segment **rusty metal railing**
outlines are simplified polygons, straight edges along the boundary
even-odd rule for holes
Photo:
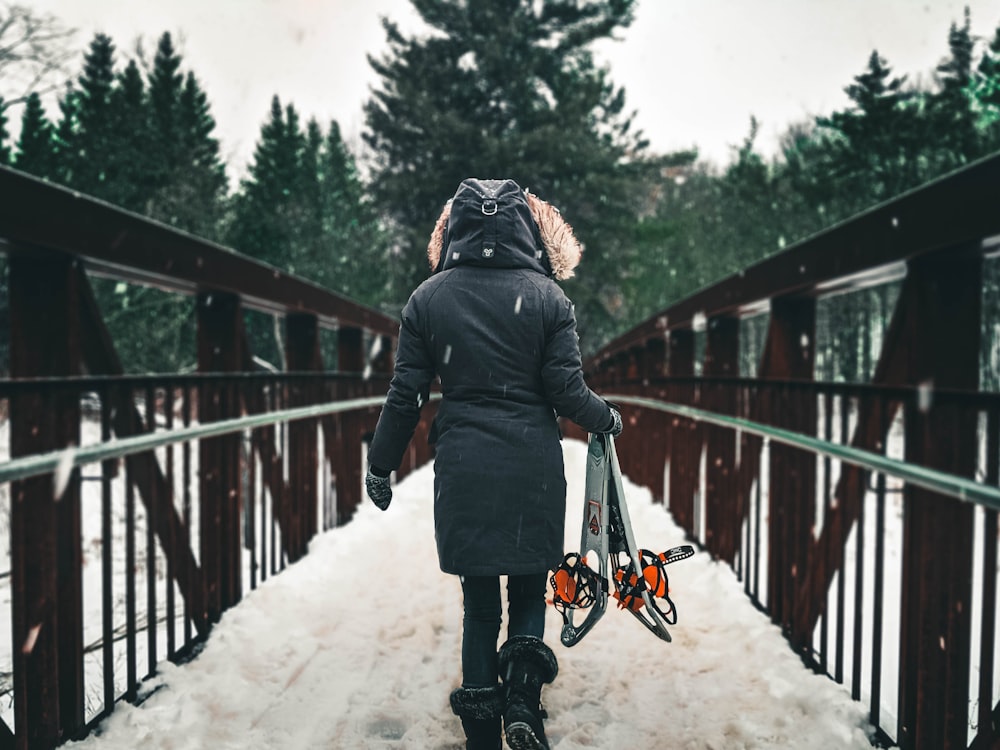
[[[877,454],[893,451],[915,471],[932,470],[996,488],[1000,461],[1000,395],[982,392],[980,385],[997,383],[1000,312],[997,265],[1000,246],[1000,155],[996,155],[862,214],[668,307],[606,346],[585,364],[590,384],[600,391],[659,401],[739,419]],[[700,422],[682,411],[668,415],[648,406],[622,405],[628,421],[619,453],[624,472],[666,503],[687,534],[740,573],[749,595],[782,629],[794,650],[810,665],[849,685],[854,697],[867,702],[882,743],[920,749],[994,748],[1000,737],[1000,651],[997,647],[997,509],[963,502],[940,491],[893,479],[884,469],[866,469],[803,446],[793,446],[719,424]],[[844,372],[833,366],[846,342],[871,375],[855,382],[820,382],[816,372]],[[835,319],[828,311],[868,299],[861,313]],[[843,328],[865,320],[864,336]],[[872,320],[872,312],[889,309],[886,319]]]
[[[81,655],[78,692],[83,733],[110,713],[119,701],[140,701],[142,683],[164,658],[179,662],[195,651],[221,613],[262,582],[304,555],[312,535],[348,521],[360,492],[361,444],[377,416],[387,382],[384,376],[364,379],[360,374],[270,373],[266,374],[80,378],[0,381],[0,404],[14,404],[28,396],[49,402],[77,400],[81,411],[79,443],[57,451],[0,461],[0,502],[15,515],[28,494],[52,496],[57,522],[24,524],[41,541],[80,553],[66,555],[57,573],[58,611],[76,613],[75,652]],[[0,693],[17,693],[17,656],[31,657],[43,634],[40,627],[30,627],[26,640],[0,644]],[[236,417],[210,422],[199,421],[198,400],[218,398],[232,405]],[[22,571],[0,577],[0,588],[35,587]],[[13,535],[9,538],[11,562],[38,551]],[[131,413],[133,431],[119,433],[120,413]],[[289,407],[298,391],[311,393],[309,405]],[[66,535],[58,522],[65,513],[76,532]],[[334,393],[348,389],[367,396],[335,399]],[[8,447],[0,439],[0,459]],[[359,451],[346,450],[355,440]]]
[[[82,410],[81,444],[58,451],[0,462],[0,501],[16,504],[28,481],[44,485],[60,510],[71,506],[78,520],[81,556],[67,560],[70,570],[59,570],[61,582],[79,581],[82,664],[83,722],[89,727],[112,711],[117,700],[137,701],[142,680],[154,674],[159,659],[182,660],[194,650],[224,609],[303,554],[310,535],[345,522],[354,511],[342,477],[358,475],[341,461],[345,427],[350,420],[372,426],[382,396],[334,400],[329,394],[358,376],[290,373],[235,377],[205,376],[72,379],[0,382],[0,404],[30,391],[66,399],[70,390],[77,391]],[[218,453],[220,441],[227,444],[238,467],[230,495],[240,502],[220,507],[201,459]],[[244,416],[210,423],[198,423],[196,402],[211,389],[236,402]],[[14,692],[14,654],[33,650],[41,632],[32,628],[26,641],[0,647],[0,673],[8,676],[0,691]],[[115,440],[115,411],[130,403],[137,407],[143,423],[137,433]],[[292,389],[311,389],[320,400],[311,405],[285,409]],[[312,436],[317,452],[289,455],[295,433]],[[383,391],[387,381],[378,377],[365,390]],[[17,576],[0,577],[0,586],[17,585]],[[266,408],[261,410],[260,393],[266,395]],[[63,609],[74,609],[61,599]]]
[[[968,506],[968,548],[938,550],[942,559],[965,554],[969,560],[968,579],[953,608],[966,613],[962,628],[955,627],[945,646],[965,653],[970,688],[969,743],[992,732],[990,708],[1000,687],[997,608],[1000,435],[1000,394],[927,393],[918,389],[750,381],[702,380],[702,389],[735,388],[739,394],[734,412],[725,414],[630,393],[665,395],[678,385],[667,379],[609,394],[639,430],[633,439],[623,434],[622,454],[629,455],[656,429],[678,437],[689,451],[691,442],[728,441],[740,456],[735,473],[710,461],[704,451],[686,481],[671,481],[664,500],[695,541],[730,561],[753,603],[776,620],[807,665],[849,687],[853,698],[865,702],[882,744],[896,744],[902,691],[908,689],[899,660],[899,645],[907,639],[902,611],[907,586],[924,586],[916,567],[935,565],[935,558],[912,561],[902,531],[908,506],[926,492]],[[954,475],[904,460],[930,424],[965,423],[973,429],[977,448],[974,478]],[[780,410],[761,415],[765,423],[746,418],[752,402],[761,400],[777,405],[814,403],[818,421],[812,433],[800,433],[783,428]],[[856,447],[850,440],[862,412],[880,415],[881,437],[872,451]],[[670,447],[662,455],[645,458],[674,476]],[[844,523],[844,516],[857,518],[853,525]],[[829,580],[824,572],[837,570]]]
[[[1000,669],[997,616],[1000,488],[1000,394],[980,394],[830,383],[766,382],[753,379],[659,379],[621,383],[607,396],[621,405],[627,428],[620,439],[625,471],[634,481],[661,489],[661,498],[692,539],[733,566],[751,600],[777,623],[806,664],[847,686],[856,700],[865,701],[882,745],[901,744],[900,711],[916,681],[906,673],[902,646],[917,637],[907,629],[906,605],[912,596],[927,596],[941,570],[958,562],[963,574],[951,583],[951,606],[935,614],[950,625],[938,648],[961,654],[965,686],[961,746],[990,747],[983,738],[996,737]],[[928,437],[962,444],[972,465],[967,475],[953,475],[913,461]],[[928,552],[907,541],[904,524],[918,503],[932,503],[942,542]],[[717,403],[719,392],[735,393],[735,408],[725,414],[698,407]],[[802,410],[814,414],[814,429],[800,433]],[[862,440],[860,427],[869,419],[877,425],[875,435]],[[694,400],[673,400],[694,393]]]
[[[307,553],[309,540],[322,528],[347,521],[361,498],[364,439],[374,426],[377,408],[357,406],[357,399],[385,395],[399,322],[372,309],[228,249],[6,168],[0,168],[0,248],[8,283],[10,379],[0,381],[0,462],[48,461],[45,474],[20,476],[0,485],[0,545],[7,546],[10,567],[0,571],[0,585],[9,589],[11,634],[1,646],[0,682],[14,699],[0,704],[0,747],[44,750],[84,734],[120,700],[140,701],[142,681],[162,658],[183,659],[205,638],[213,623],[249,589]],[[95,277],[154,287],[187,307],[193,335],[184,361],[197,363],[197,373],[128,376],[92,285]],[[246,314],[271,316],[284,371],[261,372],[247,331]],[[426,440],[416,440],[398,475],[430,459]],[[75,466],[92,449],[99,461]],[[116,457],[117,451],[138,445],[143,449]]]

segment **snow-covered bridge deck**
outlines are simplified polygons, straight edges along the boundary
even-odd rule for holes
[[[156,691],[140,706],[123,704],[93,735],[68,747],[98,750],[153,750],[255,748],[273,750],[307,748],[450,750],[464,746],[460,724],[448,707],[448,694],[460,681],[461,593],[458,579],[439,572],[434,546],[432,516],[432,467],[428,464],[397,484],[393,505],[383,514],[366,502],[351,523],[314,539],[309,555],[253,592],[221,618],[198,659],[178,668],[167,663],[145,689]],[[806,669],[768,618],[751,604],[730,569],[702,553],[671,567],[671,591],[680,615],[670,644],[662,643],[626,614],[611,609],[591,633],[572,649],[558,644],[560,617],[550,608],[545,632],[560,661],[560,675],[543,694],[552,746],[561,750],[658,746],[676,748],[868,748],[866,710],[839,685]],[[683,533],[662,506],[652,504],[649,492],[626,481],[627,500],[640,545],[660,549],[683,543]],[[565,441],[568,488],[567,550],[578,546],[586,448],[582,441]]]

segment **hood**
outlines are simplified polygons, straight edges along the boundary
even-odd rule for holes
[[[433,272],[464,264],[502,268],[522,267],[532,269],[561,280],[571,278],[582,256],[582,248],[570,226],[555,207],[520,187],[512,180],[490,180],[468,179],[462,182],[455,195],[445,206],[435,225],[428,246],[428,261]]]

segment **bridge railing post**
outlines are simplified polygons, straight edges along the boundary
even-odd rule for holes
[[[15,729],[15,747],[24,750],[47,749],[81,731],[84,722],[83,630],[79,470],[74,470],[64,488],[54,487],[53,475],[13,482],[11,489],[12,644]],[[14,255],[10,257],[9,273],[11,336],[11,372],[14,378],[80,376],[82,359],[79,324],[80,274],[75,262],[65,255],[41,259]],[[18,393],[10,401],[11,457],[15,457],[72,447],[80,444],[80,408],[78,394],[72,389],[55,393],[38,391]]]
[[[902,748],[934,747],[951,750],[967,747],[972,594],[973,506],[948,500],[928,490],[908,488],[903,520],[902,629],[900,646],[899,743]],[[911,376],[940,388],[976,390],[979,376],[980,297],[982,286],[982,260],[980,254],[944,254],[909,264],[907,283],[915,296],[909,310]],[[932,405],[925,409],[910,405],[905,414],[905,457],[907,461],[973,478],[977,465],[976,415]]]
[[[337,522],[342,525],[350,520],[361,501],[363,420],[359,414],[350,412],[339,415],[339,430],[340,442],[338,454],[338,463],[335,469],[337,493]],[[360,374],[365,370],[362,329],[353,327],[341,327],[337,333],[337,372]],[[340,399],[349,399],[362,395],[358,384],[345,382],[338,386]]]
[[[624,429],[617,441],[619,446],[618,453],[623,473],[642,486],[647,486],[648,463],[645,459],[647,446],[643,443],[646,426],[642,409],[634,406],[618,405],[624,422]],[[617,390],[632,394],[638,393],[638,385],[636,381],[644,370],[644,350],[640,347],[633,347],[617,357],[619,364],[617,382],[608,385],[605,390]]]
[[[668,456],[669,443],[668,438],[668,415],[650,410],[644,410],[642,415],[643,423],[639,453],[644,467],[644,484],[650,488],[654,502],[664,503],[665,466]],[[666,340],[662,337],[656,337],[646,341],[640,362],[641,392],[648,392],[649,384],[665,375],[667,364],[666,357],[667,353]]]
[[[670,509],[679,525],[693,538],[696,534],[694,523],[694,496],[697,488],[701,450],[700,430],[695,420],[673,416],[670,423],[670,458],[669,487]],[[694,374],[694,332],[690,329],[672,330],[669,341],[670,346],[668,368],[671,377],[691,378]],[[697,405],[694,384],[682,382],[671,384],[669,398],[671,402],[693,406]]]
[[[204,578],[204,608],[209,621],[217,623],[223,611],[241,600],[242,581],[241,570],[242,489],[241,472],[243,459],[240,435],[224,435],[199,441],[199,521],[201,570]],[[197,296],[197,343],[199,372],[240,373],[243,360],[241,348],[243,337],[241,304],[238,295],[205,291]],[[240,416],[241,407],[235,384],[220,381],[200,386],[197,402],[198,418],[202,424]]]
[[[706,546],[714,556],[730,564],[734,562],[740,521],[736,512],[736,494],[734,490],[736,471],[736,437],[733,431],[725,428],[705,426],[706,465],[705,510]],[[703,372],[706,377],[737,377],[739,367],[739,323],[736,317],[713,317],[708,321],[706,347]],[[704,408],[723,414],[733,414],[735,410],[735,393],[729,385],[708,385],[703,398]]]
[[[768,541],[768,594],[772,620],[783,628],[796,651],[805,648],[811,633],[805,632],[800,620],[796,620],[796,596],[799,582],[806,578],[809,567],[809,544],[815,519],[816,455],[772,442],[770,449],[769,483],[770,487]],[[812,382],[814,368],[815,298],[777,298],[772,300],[770,325],[766,350],[767,361],[762,369],[772,379]],[[803,434],[815,434],[817,426],[816,404],[809,391],[788,386],[766,399],[770,409],[762,421]]]
[[[319,461],[317,424],[311,420],[298,420],[287,425],[288,444],[289,490],[288,506],[286,516],[289,558],[294,562],[306,554],[309,541],[316,532],[317,524],[318,477]],[[286,340],[285,345],[286,367],[289,372],[307,372],[321,369],[318,320],[314,314],[290,313],[285,318]],[[307,381],[297,381],[289,385],[288,405],[292,407],[308,405],[317,401],[319,396],[315,385]]]

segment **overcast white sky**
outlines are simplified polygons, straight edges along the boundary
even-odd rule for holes
[[[640,0],[635,23],[621,35],[623,41],[601,45],[600,54],[610,63],[614,80],[626,88],[630,108],[639,110],[637,121],[659,152],[697,145],[704,156],[722,164],[747,134],[751,113],[762,122],[760,145],[769,152],[786,125],[844,106],[843,87],[865,68],[871,50],[877,48],[896,73],[925,78],[948,52],[947,37],[951,22],[962,22],[964,6],[971,8],[973,33],[987,41],[1000,23],[1000,0]],[[151,54],[162,31],[173,32],[186,66],[199,77],[211,103],[225,156],[239,172],[250,158],[273,94],[324,124],[336,118],[349,142],[359,143],[364,124],[361,106],[376,80],[366,60],[366,53],[381,54],[386,44],[379,17],[397,19],[405,30],[417,30],[420,23],[406,0],[28,0],[32,8],[53,14],[80,31],[76,39],[82,51],[98,30],[111,35],[124,59],[140,36]]]

